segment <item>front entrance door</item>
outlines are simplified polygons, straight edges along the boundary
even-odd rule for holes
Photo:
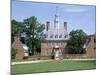
[[[54,58],[55,60],[59,60],[61,55],[61,52],[59,48],[55,48],[54,51]]]

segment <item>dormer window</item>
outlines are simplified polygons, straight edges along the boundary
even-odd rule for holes
[[[64,38],[67,38],[67,35],[65,35]]]
[[[56,33],[55,38],[58,38],[58,35]]]
[[[44,38],[47,38],[48,35],[44,34]]]
[[[59,38],[62,38],[62,35],[60,35]]]
[[[53,34],[49,37],[52,38],[53,38]]]

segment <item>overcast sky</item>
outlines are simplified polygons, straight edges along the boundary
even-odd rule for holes
[[[68,33],[73,30],[78,29],[83,29],[83,31],[84,31],[88,34],[94,34],[95,32],[95,25],[96,27],[95,23],[96,25],[95,20],[95,15],[96,11],[95,6],[85,5],[80,5],[66,4],[62,4],[46,3],[41,3],[29,2],[13,1],[12,2],[12,19],[18,20],[19,21],[23,21],[25,19],[30,17],[31,16],[36,16],[39,22],[40,22],[44,24],[47,22],[45,21],[50,21],[52,28],[54,25],[54,16],[56,12],[56,7],[58,7],[58,13],[60,20],[60,26],[63,27],[63,22],[66,21],[68,22]]]

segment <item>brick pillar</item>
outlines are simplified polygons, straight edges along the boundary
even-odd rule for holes
[[[47,21],[46,26],[46,27],[47,32],[50,28],[50,23],[51,22]]]

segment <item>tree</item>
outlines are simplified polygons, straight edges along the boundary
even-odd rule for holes
[[[15,20],[12,20],[11,23],[11,34],[12,38],[11,36],[12,40],[12,44],[14,40],[14,36],[17,34],[19,34],[24,31],[23,30],[24,28],[22,27],[24,27],[22,22],[19,22]]]
[[[87,34],[81,30],[72,30],[69,35],[70,35],[70,37],[68,43],[69,53],[82,53],[83,51],[83,46],[85,43],[87,38]]]
[[[40,38],[41,32],[42,32],[44,28],[44,24],[42,24],[38,22],[36,17],[34,16],[31,17],[26,19],[25,19],[23,23],[25,27],[24,31],[26,34],[25,40],[27,45],[29,46],[32,56],[36,51],[36,48],[40,47]]]
[[[23,32],[23,27],[24,27],[22,22],[19,22],[15,20],[13,20],[11,21],[12,29],[12,33],[15,34]]]
[[[13,20],[11,21],[12,27],[12,35],[11,33],[12,37],[12,43],[14,41],[14,37],[16,34],[20,34],[20,35],[24,34],[25,37],[21,37],[21,42],[25,44],[29,47],[29,53],[32,52],[31,54],[33,55],[36,51],[34,51],[38,48],[40,48],[40,36],[42,32],[44,29],[44,24],[42,24],[38,22],[36,17],[35,16],[31,16],[31,17],[26,19],[22,22],[17,22],[19,21]]]

